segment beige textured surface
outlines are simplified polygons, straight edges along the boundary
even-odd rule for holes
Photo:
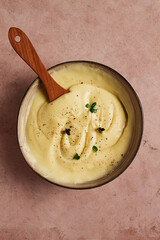
[[[160,43],[159,39],[160,19],[160,0],[114,0],[110,1],[100,0],[30,0],[22,1],[0,0],[0,139],[0,240],[34,239],[45,240],[160,240],[160,234],[160,110]],[[142,143],[139,151],[135,159],[128,169],[118,178],[105,186],[96,189],[80,191],[64,189],[50,184],[44,181],[31,170],[24,161],[18,148],[16,136],[16,126],[18,107],[26,89],[36,76],[32,71],[16,54],[8,42],[7,33],[10,26],[17,26],[24,30],[31,39],[47,68],[62,61],[77,60],[88,60],[97,61],[113,68],[127,78],[139,95],[143,106],[145,123]]]

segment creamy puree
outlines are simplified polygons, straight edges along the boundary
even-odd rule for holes
[[[81,183],[102,177],[110,172],[118,165],[128,148],[132,133],[132,128],[133,110],[128,96],[123,88],[112,78],[105,71],[80,63],[76,63],[56,70],[52,70],[51,74],[58,83],[65,88],[70,90],[70,92],[49,103],[46,94],[42,88],[38,90],[32,102],[28,116],[26,127],[26,134],[30,157],[33,161],[31,162],[50,180],[59,183]],[[91,105],[96,102],[95,112],[90,111]],[[76,153],[81,158],[77,159],[73,159]],[[99,128],[103,128],[103,132],[99,131]],[[94,145],[97,151],[92,150]],[[70,133],[65,132],[68,128]]]

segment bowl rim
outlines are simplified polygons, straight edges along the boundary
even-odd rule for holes
[[[20,102],[17,114],[17,121],[16,130],[17,140],[20,151],[23,158],[27,164],[32,170],[35,173],[43,179],[48,182],[59,187],[60,187],[72,190],[86,190],[100,187],[112,181],[121,175],[130,165],[135,158],[140,147],[141,142],[143,134],[144,126],[144,117],[142,105],[140,99],[137,94],[136,92],[129,82],[118,72],[112,68],[104,64],[98,62],[87,60],[70,60],[72,61],[67,61],[59,63],[47,69],[47,71],[49,71],[57,67],[62,65],[76,63],[80,63],[93,64],[98,65],[111,71],[117,75],[119,75],[119,77],[123,79],[123,80],[130,88],[135,96],[138,103],[141,115],[141,132],[139,138],[138,144],[136,150],[133,155],[130,161],[122,171],[118,174],[106,181],[107,182],[99,183],[98,185],[86,187],[73,187],[67,186],[57,183],[53,182],[50,180],[41,175],[41,174],[32,168],[32,167],[26,159],[21,149],[19,139],[18,130],[19,116],[20,110],[26,95],[31,87],[39,78],[38,76],[30,83],[23,96]]]

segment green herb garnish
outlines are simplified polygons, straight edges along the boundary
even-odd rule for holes
[[[91,108],[90,111],[92,113],[96,113],[97,111],[97,109]]]
[[[95,107],[96,106],[96,102],[95,102],[91,105],[91,109]]]
[[[98,130],[97,131],[100,133],[103,133],[101,132],[105,131],[105,129],[100,127],[96,129]]]
[[[92,113],[96,113],[97,111],[97,109],[95,109],[96,103],[95,101],[91,106],[90,111]]]
[[[85,106],[86,108],[90,108],[88,107],[91,105],[87,104]]]
[[[77,154],[79,153],[76,153],[73,158],[74,159],[79,160],[80,158],[81,157]]]
[[[91,108],[89,104],[86,104],[85,106],[86,108],[90,108],[90,112],[92,113],[96,113],[97,111],[97,109],[95,109],[96,103],[95,101],[91,106]]]
[[[95,146],[93,146],[92,149],[95,153],[96,152],[98,151],[98,148]]]

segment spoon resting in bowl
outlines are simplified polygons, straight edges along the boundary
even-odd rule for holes
[[[22,59],[30,66],[39,77],[42,81],[44,85],[48,95],[49,99],[50,102],[54,100],[64,94],[69,92],[69,91],[61,87],[50,75],[40,59],[36,51],[31,42],[25,33],[21,30],[19,28],[11,27],[9,30],[8,34],[9,40],[13,48]]]

